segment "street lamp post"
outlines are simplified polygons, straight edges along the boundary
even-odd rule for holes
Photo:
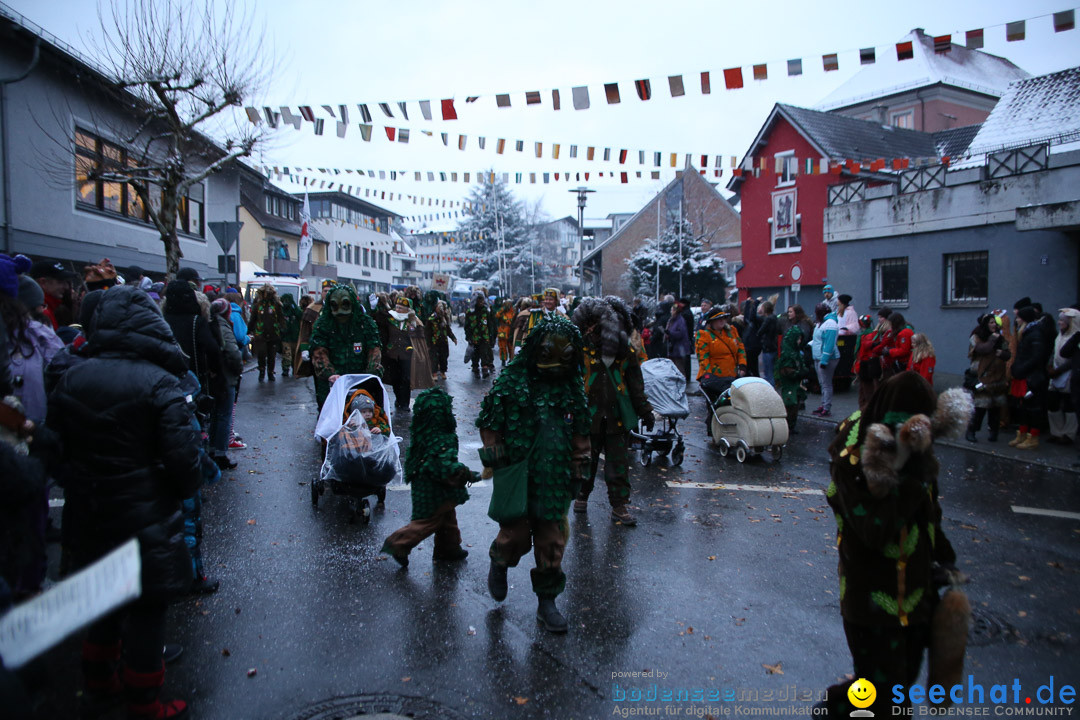
[[[597,191],[588,189],[584,187],[580,187],[569,191],[577,193],[579,236],[579,288],[578,292],[580,297],[584,297],[585,292],[584,256],[583,239],[583,218],[587,200],[587,194]]]

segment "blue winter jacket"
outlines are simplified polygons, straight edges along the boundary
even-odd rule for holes
[[[248,328],[243,316],[240,306],[235,303],[230,303],[231,310],[231,314],[230,318],[232,325],[235,338],[242,351],[249,341],[248,334]]]
[[[837,346],[838,324],[836,314],[829,312],[821,323],[815,326],[811,343],[811,348],[814,361],[824,367],[831,361],[839,358],[839,350]]]

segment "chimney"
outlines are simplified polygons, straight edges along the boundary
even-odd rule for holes
[[[872,108],[876,122],[881,125],[888,125],[888,106],[883,104],[878,104]]]

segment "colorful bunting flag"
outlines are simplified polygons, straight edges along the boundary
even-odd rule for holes
[[[874,64],[876,61],[876,49],[873,47],[869,47],[860,49],[860,64],[863,65]]]
[[[464,151],[466,147],[467,140],[467,136],[463,135],[459,135],[458,143],[458,147],[460,151]]]
[[[480,136],[479,138],[478,136],[478,141],[479,149],[484,150],[486,147],[486,137],[482,136]]]
[[[390,108],[388,104],[384,102],[378,103],[379,107],[389,119],[394,117]]]
[[[455,120],[457,119],[457,115],[453,99],[443,99],[441,102],[442,113],[444,121]]]
[[[628,151],[625,149],[621,149],[619,153],[619,164],[625,164],[627,156]]]
[[[370,142],[372,134],[373,126],[366,124],[360,124],[361,135],[364,142]]]
[[[419,102],[420,109],[423,116],[425,120],[430,121],[432,120],[431,104],[429,100],[424,100]]]
[[[743,80],[741,67],[724,69],[723,72],[727,89],[738,89],[743,87]]]
[[[802,59],[789,59],[787,63],[788,72],[788,76],[799,76],[803,74],[802,67]]]
[[[541,97],[539,91],[527,91],[526,94],[526,105],[537,105],[541,103]]]
[[[980,49],[984,47],[984,33],[983,29],[968,30],[965,32],[965,42],[967,49]]]
[[[398,102],[397,104],[404,119],[407,120],[409,119],[406,107],[406,102]]]
[[[660,167],[662,163],[662,153],[658,151],[654,153],[654,167]]]
[[[510,95],[507,93],[502,94],[496,94],[496,103],[497,107],[510,107],[511,105]]]
[[[505,139],[499,138],[496,144],[496,153],[500,155],[504,153],[505,145]]]
[[[321,136],[323,133],[325,120],[321,118],[317,118],[315,121],[315,135]]]
[[[557,144],[553,144],[553,156],[552,154],[553,159],[559,159],[560,149],[560,144],[555,143]]]
[[[538,159],[542,157],[542,142],[535,142],[535,155]]]
[[[618,85],[617,83],[606,83],[604,86],[606,98],[608,104],[619,104],[621,101]]]
[[[701,72],[701,91],[703,95],[711,94],[711,88],[710,71]]]
[[[1024,20],[1018,20],[1020,21],[1011,22],[1006,24],[1006,38],[1007,42],[1021,41],[1025,39],[1026,33],[1026,24]]]
[[[835,53],[830,53],[822,56],[824,72],[834,71],[839,70],[838,55]]]
[[[363,122],[368,124],[372,123],[372,117],[370,112],[366,104],[358,104],[358,108],[361,114],[361,118]]]
[[[767,64],[757,64],[753,66],[753,78],[757,81],[765,81],[768,77]]]
[[[683,79],[681,75],[674,75],[668,77],[669,86],[671,97],[679,97],[685,95]]]
[[[1070,9],[1065,11],[1053,13],[1053,17],[1054,29],[1055,33],[1073,30],[1075,27],[1075,19],[1074,10]]]
[[[522,140],[517,140],[515,144],[515,150],[518,152],[523,152],[524,148],[524,141]]]
[[[951,51],[952,45],[952,37],[950,33],[949,35],[934,36],[933,40],[934,42],[934,50],[936,54],[945,54]]]
[[[587,148],[587,161],[593,161],[594,159],[595,151],[594,147],[591,146]]]
[[[638,96],[640,100],[645,101],[651,99],[652,94],[650,81],[647,79],[642,79],[640,80],[636,80],[634,84]]]
[[[398,141],[401,143],[408,143],[410,134],[409,129],[405,128],[400,128],[398,134]]]
[[[913,58],[913,45],[912,41],[904,41],[896,44],[897,60],[900,61],[908,60]]]
[[[313,123],[315,119],[313,112],[313,109],[309,106],[300,106],[299,109],[303,119]]]
[[[570,150],[570,158],[575,159],[573,158],[577,158],[578,154],[577,149],[578,145],[571,145]]]
[[[572,87],[572,99],[575,110],[581,110],[588,109],[590,105],[589,95],[587,86]]]

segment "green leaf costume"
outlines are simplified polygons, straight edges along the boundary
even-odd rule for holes
[[[501,373],[482,403],[476,427],[498,433],[501,438],[501,446],[480,451],[485,464],[490,467],[509,465],[529,457],[529,516],[536,519],[558,521],[565,517],[577,489],[575,485],[581,476],[581,468],[574,468],[574,436],[589,436],[590,419],[582,374],[583,346],[580,331],[563,316],[543,319],[528,337],[519,352]],[[568,371],[556,376],[547,375],[537,364],[547,361],[553,344],[558,344],[568,362]]]
[[[349,286],[338,284],[330,290],[314,325],[309,345],[315,373],[315,388],[320,409],[330,390],[329,376],[338,375],[373,372],[369,365],[370,350],[380,347],[379,332],[374,320],[364,312],[354,290]],[[339,322],[332,313],[332,304],[347,301],[351,304],[352,312],[346,323]]]
[[[453,487],[448,481],[452,478],[471,478],[472,474],[468,467],[458,461],[458,439],[452,405],[453,399],[443,389],[436,387],[420,393],[415,399],[410,433],[411,439],[405,462],[405,482],[411,485],[412,520],[431,518],[437,509],[451,499],[457,506],[464,503],[470,498],[465,487]]]

